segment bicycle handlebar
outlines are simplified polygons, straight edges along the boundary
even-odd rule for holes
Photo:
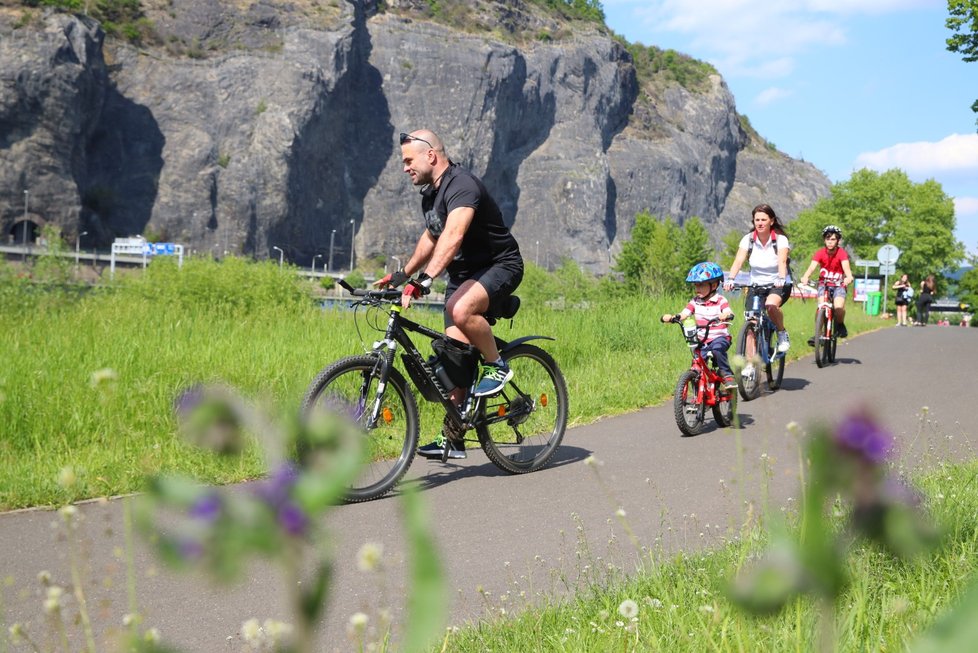
[[[379,301],[388,301],[399,300],[403,292],[398,289],[383,289],[377,290],[359,289],[352,286],[343,279],[339,279],[337,283],[355,297],[362,297]]]

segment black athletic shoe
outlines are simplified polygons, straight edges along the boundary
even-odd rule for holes
[[[439,459],[443,458],[445,447],[448,447],[447,459],[465,459],[467,456],[465,449],[464,442],[459,442],[442,437],[432,442],[427,445],[419,447],[417,451],[418,455],[430,459]]]
[[[836,328],[836,335],[840,338],[847,338],[848,334],[847,327],[843,324],[839,324]]]
[[[814,347],[815,345],[815,337],[813,336],[814,337],[810,337],[807,341],[808,346]]]

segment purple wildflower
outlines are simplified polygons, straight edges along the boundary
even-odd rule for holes
[[[181,538],[176,543],[176,549],[179,556],[183,559],[189,561],[202,559],[204,552],[204,547],[199,541],[187,538]]]
[[[188,418],[190,414],[200,406],[204,399],[204,387],[198,384],[189,387],[180,393],[174,401],[174,410],[178,417],[182,419]]]
[[[221,499],[217,492],[208,492],[196,500],[193,505],[189,508],[188,513],[193,518],[208,522],[213,522],[220,516],[222,505]]]
[[[277,516],[279,524],[289,535],[296,536],[303,535],[308,525],[308,518],[299,506],[291,501],[287,501],[279,507]]]
[[[866,462],[875,465],[882,463],[893,450],[894,442],[892,435],[877,424],[871,417],[864,413],[857,413],[849,416],[839,425],[835,432],[835,442],[843,448],[855,454]]]
[[[291,463],[284,463],[274,471],[267,479],[256,486],[254,492],[259,498],[271,507],[276,508],[285,502],[289,497],[298,477],[298,471]]]
[[[290,463],[284,463],[273,472],[267,479],[256,486],[253,493],[275,513],[279,524],[287,534],[294,536],[303,535],[308,525],[308,518],[302,510],[291,498],[291,493],[298,479],[298,470]]]

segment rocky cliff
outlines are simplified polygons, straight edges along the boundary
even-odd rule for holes
[[[567,255],[593,271],[604,272],[641,210],[680,221],[698,215],[717,240],[729,230],[746,231],[750,206],[768,201],[788,220],[829,191],[829,180],[812,166],[756,145],[741,128],[733,98],[720,76],[713,76],[702,91],[692,92],[677,84],[664,86],[636,121],[640,89],[629,53],[600,26],[583,24],[555,39],[518,42],[489,36],[483,29],[468,33],[392,11],[378,12],[372,2],[294,3],[270,1],[169,0],[144,4],[158,31],[154,48],[105,42],[100,26],[90,19],[51,13],[15,28],[16,13],[0,11],[0,217],[6,235],[24,218],[24,190],[29,190],[31,220],[55,222],[71,235],[87,231],[83,244],[106,247],[114,237],[144,233],[197,250],[275,257],[281,247],[287,259],[307,266],[317,254],[326,263],[332,246],[335,269],[349,265],[351,234],[359,257],[408,255],[421,227],[418,197],[400,167],[397,133],[427,126],[442,135],[452,158],[483,176],[513,227],[527,258],[551,266]],[[518,2],[491,3],[493,25],[545,20]]]

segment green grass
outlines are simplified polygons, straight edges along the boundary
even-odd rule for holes
[[[45,505],[141,490],[146,472],[188,473],[206,482],[225,483],[257,477],[265,471],[255,450],[232,462],[189,447],[179,439],[171,404],[180,391],[195,383],[226,383],[282,412],[296,411],[309,381],[330,361],[363,351],[350,310],[320,310],[293,272],[269,264],[191,259],[180,270],[165,260],[155,261],[145,274],[79,295],[35,286],[6,272],[0,292],[0,328],[5,333],[0,352],[5,363],[0,372],[0,510]],[[678,311],[688,298],[655,299],[637,298],[568,303],[564,309],[549,308],[541,301],[526,301],[511,329],[508,321],[496,325],[496,334],[505,339],[534,334],[553,336],[557,341],[536,341],[556,357],[567,381],[571,403],[571,425],[660,403],[670,397],[677,377],[689,362],[689,353],[675,326],[658,323],[659,314]],[[789,327],[796,335],[791,356],[809,352],[800,334],[807,334],[815,303],[791,301],[786,310]],[[436,407],[421,400],[423,439],[438,433],[441,420]],[[878,322],[854,309],[849,322],[851,333],[871,328]],[[57,484],[59,471],[72,466],[80,480],[68,491]],[[442,324],[438,312],[413,310],[409,316],[435,328]],[[93,373],[111,369],[111,377],[93,385]],[[379,336],[368,329],[362,333],[366,348]],[[532,298],[531,280],[522,295]]]
[[[548,595],[545,607],[534,607],[540,596],[522,598],[518,589],[505,597],[488,597],[484,619],[449,634],[444,650],[456,652],[501,651],[816,651],[822,612],[813,600],[800,598],[776,616],[752,617],[737,608],[726,598],[729,579],[765,545],[762,530],[754,528],[741,534],[730,533],[727,545],[699,554],[684,553],[667,558],[655,553],[646,554],[643,568],[627,577],[619,570],[588,577],[567,600]],[[829,616],[836,651],[903,651],[975,580],[978,569],[978,531],[974,517],[978,507],[978,492],[974,492],[978,463],[956,466],[941,466],[920,479],[919,485],[930,498],[927,507],[947,533],[942,547],[936,554],[900,562],[871,544],[857,546],[847,562],[851,583]],[[595,561],[586,549],[577,549],[579,563],[605,569],[607,561]],[[625,600],[634,601],[639,611],[632,621],[618,611]]]

